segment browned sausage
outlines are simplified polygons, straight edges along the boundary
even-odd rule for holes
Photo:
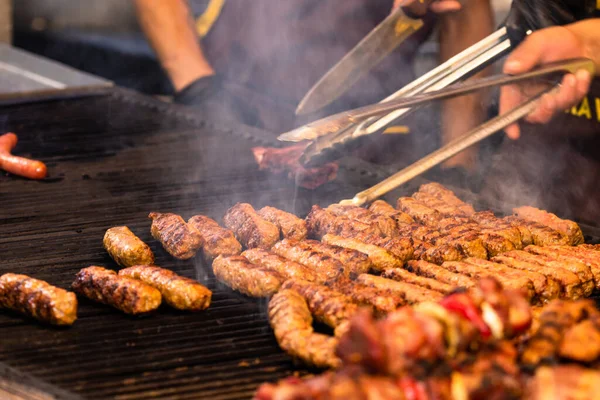
[[[239,203],[230,208],[224,217],[224,221],[227,228],[231,229],[234,233],[239,241],[247,248],[262,248],[268,250],[278,241],[280,237],[278,227],[259,216],[258,214],[250,204],[244,203]]]
[[[298,240],[306,239],[307,235],[307,226],[305,221],[292,214],[273,207],[266,206],[257,212],[261,217],[277,226],[280,230],[282,237]]]
[[[109,228],[106,232],[103,241],[104,247],[117,264],[122,267],[128,267],[136,265],[154,265],[154,255],[150,247],[139,238],[126,226]]]
[[[213,262],[212,266],[214,274],[217,279],[231,288],[251,297],[270,297],[278,291],[285,279],[283,276],[275,271],[260,267],[251,263],[244,256],[228,256],[230,257],[219,256]]]
[[[167,304],[176,309],[183,310],[197,311],[206,309],[210,304],[212,293],[209,289],[192,279],[181,276],[170,270],[161,268],[156,266],[139,265],[128,268],[119,271],[118,275],[128,277],[139,280],[159,290]]]
[[[43,281],[31,278],[27,276],[16,274],[8,273],[0,276],[0,306],[9,309],[28,315],[41,321],[56,325],[72,325],[77,317],[77,299],[74,293],[65,290],[51,285]]]
[[[12,149],[16,146],[18,140],[16,135],[13,133],[8,133],[0,136],[0,168],[10,173],[31,179],[42,179],[46,177],[47,173],[47,168],[45,164],[39,161],[18,157],[11,154]]]
[[[231,230],[220,227],[217,222],[210,218],[202,215],[197,215],[188,220],[188,224],[195,228],[201,234],[203,241],[202,250],[206,259],[212,260],[220,255],[226,256],[237,255],[241,253],[242,247],[235,237]]]
[[[200,249],[203,243],[201,234],[192,226],[186,223],[179,215],[169,213],[161,214],[163,213],[151,212],[148,217],[153,220],[151,230],[152,235],[155,239],[160,241],[166,251],[176,258],[181,259],[189,259],[195,256],[196,252]]]
[[[92,266],[83,269],[77,274],[72,286],[75,292],[97,302],[112,306],[128,314],[140,314],[149,312],[155,310],[160,306],[162,299],[160,292],[157,289],[138,280],[123,276],[119,276],[116,272],[97,266]]]

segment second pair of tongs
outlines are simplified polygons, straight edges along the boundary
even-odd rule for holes
[[[339,204],[361,206],[371,202],[438,165],[471,146],[527,116],[537,107],[540,99],[544,94],[557,90],[561,84],[557,80],[552,83],[551,89],[541,90],[527,101],[506,113],[498,116],[476,128],[402,170],[376,185],[358,194],[352,199],[342,200]],[[544,70],[543,76],[547,77],[560,72],[569,72],[573,73],[581,69],[586,70],[593,76],[595,72],[594,62],[588,59],[576,59],[553,64],[533,72],[505,79],[490,78],[470,84],[459,85],[463,87],[490,87],[480,82],[500,82],[504,84],[519,82],[516,78],[527,76],[527,80],[532,79],[532,74],[539,78],[539,71]],[[456,88],[450,88],[442,92],[454,93],[463,91]],[[439,92],[436,98],[445,98]],[[405,99],[406,102],[412,99]],[[555,78],[560,78],[561,74]]]
[[[440,90],[427,93],[374,104],[343,112],[312,122],[280,135],[278,139],[284,141],[297,142],[307,140],[314,140],[324,135],[346,129],[353,125],[358,125],[369,118],[382,116],[394,111],[411,108],[432,102],[466,95],[484,89],[537,80],[541,78],[550,79],[560,77],[566,73],[574,73],[581,69],[588,70],[593,76],[594,70],[594,63],[588,59],[572,59],[548,64],[525,73],[513,75],[501,74],[477,80],[455,84]]]

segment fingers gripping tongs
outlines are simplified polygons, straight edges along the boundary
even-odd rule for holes
[[[533,30],[548,26],[572,22],[576,18],[568,13],[546,13],[548,0],[519,0],[513,2],[510,14],[502,28],[419,78],[385,99],[381,103],[387,103],[407,97],[438,91],[475,74],[507,54]],[[294,142],[308,140],[313,141],[305,150],[300,161],[307,166],[312,166],[338,158],[358,143],[362,137],[381,131],[388,125],[417,108],[415,104],[398,109],[390,109],[387,113],[360,119],[348,119],[341,123],[319,124],[313,123],[281,135],[280,140]],[[546,7],[540,6],[543,2]]]

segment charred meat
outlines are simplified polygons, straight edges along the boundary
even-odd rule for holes
[[[282,238],[287,238],[297,240],[302,240],[307,238],[308,231],[307,230],[306,222],[292,214],[270,206],[266,206],[259,210],[258,213],[262,218],[278,227]]]
[[[237,239],[247,248],[257,248],[270,249],[279,239],[280,232],[278,227],[272,223],[267,221],[260,216],[249,203],[239,203],[230,208],[224,217],[224,222],[227,228],[231,229],[234,233]]]
[[[161,243],[166,251],[174,257],[180,259],[189,259],[195,256],[196,252],[202,247],[203,243],[201,234],[192,226],[187,224],[179,215],[168,213],[159,213],[153,212],[148,215],[152,220],[151,232],[153,237]]]
[[[235,237],[232,231],[221,227],[217,222],[210,218],[202,215],[196,215],[188,220],[188,225],[192,226],[200,233],[203,242],[202,249],[205,259],[212,260],[220,255],[227,256],[237,255],[241,253],[242,249],[241,245]]]

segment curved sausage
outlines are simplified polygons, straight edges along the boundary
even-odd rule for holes
[[[195,227],[186,223],[179,215],[168,213],[161,213],[153,212],[148,215],[152,220],[151,233],[154,238],[160,241],[166,251],[174,257],[183,260],[192,258],[202,246],[203,242],[202,237]]]
[[[42,179],[46,177],[47,173],[47,168],[45,164],[40,161],[32,160],[12,155],[11,152],[17,143],[17,136],[13,133],[7,133],[7,134],[0,136],[0,168],[12,174],[32,179]]]

